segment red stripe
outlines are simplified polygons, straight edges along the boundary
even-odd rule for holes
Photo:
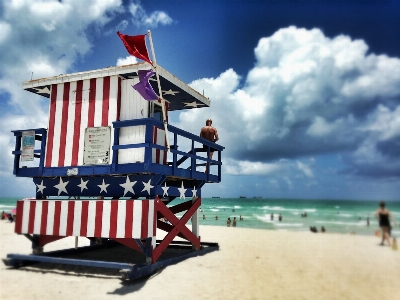
[[[40,234],[42,235],[46,235],[47,220],[48,212],[48,201],[42,201],[42,212],[41,221]]]
[[[78,164],[79,145],[80,137],[81,118],[82,104],[83,82],[82,80],[81,80],[77,82],[76,92],[75,109],[74,129],[73,140],[72,157],[71,166],[77,166]]]
[[[126,203],[126,208],[125,227],[125,238],[132,238],[133,220],[133,215],[134,201],[132,200],[127,200]]]
[[[153,216],[153,237],[156,237],[157,221],[157,214],[156,205],[157,201],[155,200],[159,199],[157,195],[156,198],[153,203],[154,207],[153,205],[153,213],[154,211]]]
[[[34,227],[35,211],[36,205],[36,201],[30,201],[29,221],[28,222],[28,233],[33,233]]]
[[[64,85],[63,97],[62,106],[62,119],[61,123],[60,142],[59,155],[58,166],[60,167],[64,166],[65,152],[66,140],[68,124],[68,110],[69,102],[70,82],[65,82]]]
[[[90,82],[89,101],[88,118],[88,122],[87,126],[90,127],[94,127],[95,108],[96,86],[96,78],[92,78],[91,80],[90,78]]]
[[[74,211],[75,201],[68,201],[68,210],[67,221],[66,236],[72,236],[73,231],[74,215]]]
[[[117,228],[118,210],[118,200],[115,200],[111,201],[110,222],[110,228],[109,237],[112,238],[116,238]]]
[[[96,201],[96,208],[95,225],[94,236],[97,237],[101,237],[102,224],[103,206],[103,201]]]
[[[102,119],[101,126],[106,126],[108,125],[108,121],[109,103],[110,83],[110,76],[106,76],[108,77],[104,77],[103,82],[103,92],[102,111]]]
[[[117,102],[117,112],[116,121],[119,121],[120,120],[120,116],[121,100],[121,81],[122,81],[120,77],[118,77],[118,85]]]
[[[149,205],[149,200],[142,200],[142,214],[141,233],[141,238],[147,238],[148,236],[148,223]]]
[[[20,200],[21,201],[17,201],[17,205],[16,209],[17,209],[18,218],[16,218],[15,229],[15,233],[22,233],[22,221],[24,217],[23,215],[23,211],[24,203],[28,203],[26,201]]]
[[[51,166],[52,154],[53,147],[54,129],[55,118],[56,108],[57,86],[56,84],[53,84],[51,88],[51,97],[50,104],[49,121],[48,130],[46,152],[46,158],[45,167],[49,167]]]
[[[53,235],[54,235],[58,236],[59,234],[60,223],[61,207],[61,201],[56,201],[55,204],[54,218],[53,231]]]
[[[81,221],[80,236],[86,236],[87,232],[87,227],[88,211],[89,201],[82,201]]]

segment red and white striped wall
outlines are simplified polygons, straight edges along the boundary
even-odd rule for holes
[[[117,76],[107,76],[104,77],[81,80],[56,84],[52,84],[51,89],[47,145],[45,163],[45,167],[53,167],[74,166],[83,165],[83,154],[85,129],[88,127],[111,126],[113,121],[119,120],[120,107],[121,103],[121,79]],[[113,141],[113,131],[111,131],[111,141]]]
[[[74,236],[106,238],[132,238],[143,239],[151,237],[155,243],[156,229],[156,212],[154,200],[49,200],[24,199],[17,201],[17,209],[18,215],[16,219],[15,232],[21,234],[30,234],[60,236]]]
[[[149,102],[143,99],[131,86],[139,79],[122,80],[117,76],[101,77],[61,83],[51,85],[49,119],[45,163],[45,167],[60,167],[83,166],[85,133],[87,127],[111,126],[111,144],[114,139],[114,131],[111,123],[115,121],[147,117]],[[145,138],[144,126],[137,126],[130,128],[124,128],[120,130],[119,145],[139,143],[143,143]],[[144,162],[144,149],[127,149],[119,150],[118,159],[120,163]],[[153,133],[153,142],[159,145],[166,146],[164,129],[154,128]],[[166,164],[167,154],[162,150],[153,150],[152,162]],[[112,157],[112,145],[110,145],[110,157]]]

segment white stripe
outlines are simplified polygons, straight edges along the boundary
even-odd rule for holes
[[[94,123],[94,127],[98,127],[101,126],[102,116],[102,109],[103,99],[102,101],[103,95],[103,82],[104,78],[97,78],[96,81],[96,87],[95,106]]]
[[[35,210],[34,223],[33,234],[40,234],[41,219],[42,215],[42,201],[36,201],[36,206]]]
[[[133,200],[132,213],[132,238],[135,236],[133,235],[135,223],[135,219],[137,216],[135,214],[135,206],[139,204],[137,204],[138,201],[137,200]]]
[[[53,130],[54,130],[53,141],[52,157],[51,166],[53,167],[57,167],[58,165],[59,154],[60,142],[61,131],[62,115],[63,98],[64,84],[58,84],[57,89],[56,103],[55,116],[55,120]]]
[[[131,86],[139,82],[139,78],[130,79],[122,80],[121,85],[121,95],[120,118],[122,120],[126,120],[139,118],[139,113],[141,116],[141,110],[136,110],[141,107],[136,107],[138,103],[140,94],[139,97],[135,97],[134,92],[137,92]]]
[[[29,216],[30,212],[30,201],[23,201],[23,217],[24,215],[22,222],[21,233],[28,233]]]
[[[54,220],[55,208],[55,201],[48,201],[48,209],[47,222],[46,231],[46,235],[53,235]]]
[[[74,142],[74,130],[75,114],[76,100],[76,96],[77,82],[75,81],[70,83],[70,88],[68,98],[69,96],[68,103],[68,117],[66,137],[65,150],[64,166],[71,166],[72,158],[72,151]]]
[[[61,205],[60,220],[59,235],[62,236],[66,236],[67,222],[69,216],[68,215],[68,202],[70,201],[61,201]]]
[[[117,106],[118,100],[118,77],[116,76],[111,76],[110,81],[109,109],[108,118],[108,123],[111,127],[111,142],[113,145],[114,137],[114,131],[112,127],[112,122],[116,120],[117,116],[117,112],[118,104]],[[111,165],[113,152],[112,147],[110,147],[110,160],[109,162]]]
[[[149,201],[149,205],[148,226],[148,237],[152,237],[153,235],[153,230],[154,212],[154,200],[147,200]]]
[[[109,105],[108,118],[109,122],[108,122],[111,126],[111,122],[116,120],[117,114],[117,109],[118,89],[118,77],[116,76],[111,76],[110,78],[110,82],[109,101]]]
[[[74,212],[74,217],[73,230],[72,235],[75,236],[80,236],[81,221],[82,207],[82,202],[80,201],[75,201]]]
[[[157,128],[156,129],[156,134],[157,134],[155,143],[158,145],[165,146],[165,131],[161,129]],[[163,164],[165,162],[163,161],[164,155],[164,150],[160,150],[158,160],[159,158],[159,164]],[[153,162],[156,162],[157,160],[156,153],[156,149],[153,149]]]
[[[142,212],[142,201],[138,200],[136,200],[135,202],[134,200],[134,205],[133,224],[132,237],[135,238],[141,238],[141,232]]]
[[[103,203],[102,225],[101,237],[109,237],[110,228],[110,224],[111,206],[111,200],[104,200]]]
[[[79,141],[78,162],[79,167],[83,165],[84,144],[85,130],[88,124],[89,99],[90,87],[90,80],[84,80],[83,83],[82,103],[81,110],[81,117],[80,136]]]
[[[94,237],[95,224],[96,206],[96,201],[89,201],[88,210],[87,229],[87,237]]]
[[[48,102],[50,103],[48,111],[49,120],[48,123],[48,130],[50,126],[50,120],[51,104],[51,100]],[[44,164],[46,164],[47,158],[48,156],[52,154],[51,152],[47,152],[47,146],[46,146],[45,159]],[[50,88],[50,100],[51,98],[51,94],[52,96],[53,88],[52,90],[53,85],[51,85]],[[48,145],[49,143],[49,136],[47,133],[46,141],[46,145]],[[51,161],[50,164],[51,166]],[[54,138],[53,139],[54,141]]]
[[[125,238],[125,232],[126,212],[126,205],[127,201],[132,201],[130,200],[118,200],[118,207],[117,222],[117,226],[116,237],[119,238]]]
[[[148,110],[149,102],[143,99],[137,91],[130,86],[135,84],[139,81],[136,77],[135,79],[129,79],[121,81],[121,97],[120,116],[120,120],[127,120],[143,118],[148,118]],[[145,128],[144,124],[139,126],[120,128],[119,141],[120,145],[143,143],[145,139]],[[121,163],[127,163],[144,162],[144,148],[138,148],[136,149],[124,149],[118,151],[118,161]]]

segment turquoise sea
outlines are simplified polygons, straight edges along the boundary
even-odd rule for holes
[[[378,201],[332,200],[283,199],[236,198],[203,198],[201,208],[199,212],[201,225],[226,226],[226,222],[228,218],[237,218],[237,227],[273,230],[309,231],[310,226],[315,226],[319,232],[323,225],[328,233],[349,233],[353,232],[360,235],[373,235],[379,228],[378,223],[374,216],[374,212],[378,209]],[[392,213],[397,223],[393,228],[392,232],[393,236],[400,237],[400,201],[387,202],[387,207]],[[0,198],[0,211],[9,211],[15,207],[17,198]],[[184,201],[181,199],[176,199],[168,205],[174,205]],[[367,223],[367,216],[370,220],[368,227]],[[308,217],[301,217],[305,212]],[[278,218],[281,213],[282,222]],[[242,221],[239,220],[240,216],[244,217]],[[183,213],[177,215],[182,217]]]

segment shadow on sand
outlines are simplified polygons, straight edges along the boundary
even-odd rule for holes
[[[114,280],[121,280],[120,287],[107,294],[113,295],[124,295],[138,291],[152,278],[161,274],[165,267],[159,269],[152,274],[132,280],[122,280],[120,270],[116,269],[97,267],[74,265],[57,263],[27,262],[27,264],[19,269],[9,269],[9,271],[23,271],[35,273],[40,273],[55,274],[65,276],[70,276],[90,278],[98,278]],[[106,247],[92,251],[74,254],[62,255],[56,257],[80,260],[87,260],[136,264],[138,265],[145,264],[145,256],[142,254],[122,245],[118,245],[110,248]],[[191,252],[190,248],[186,249],[169,249],[165,250],[158,261],[165,260],[179,256]]]

